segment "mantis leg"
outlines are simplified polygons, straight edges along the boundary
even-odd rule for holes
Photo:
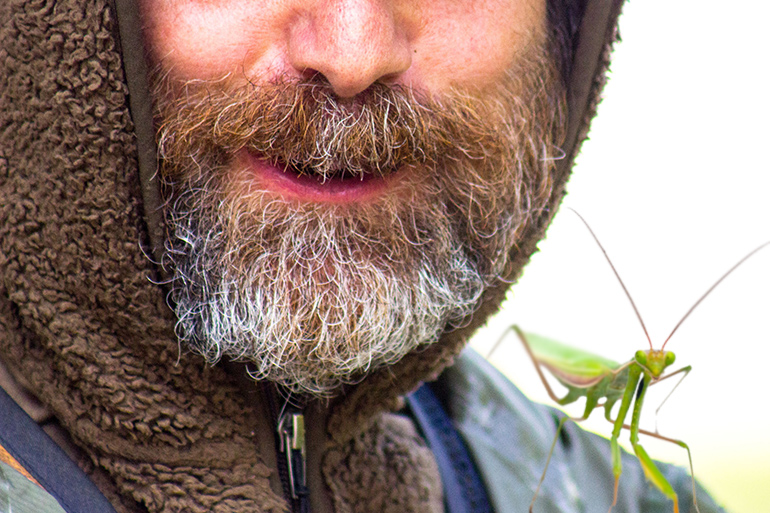
[[[533,513],[533,509],[541,487],[544,481],[557,440],[559,439],[560,433],[567,420],[576,420],[564,415],[560,420],[547,457],[546,464],[531,501],[529,509],[529,513]]]
[[[649,481],[667,497],[673,501],[673,513],[679,513],[678,497],[673,488],[660,471],[638,441],[640,415],[643,402],[647,387],[651,379],[650,375],[645,373],[639,387],[636,400],[634,406],[630,427],[631,434],[630,441],[636,455],[639,460],[645,475]],[[614,429],[618,428],[617,421]],[[620,428],[624,427],[621,421]]]
[[[509,328],[515,332],[521,341],[527,353],[532,361],[541,381],[543,384],[548,394],[555,403],[562,405],[567,404],[575,400],[569,392],[566,397],[560,398],[554,393],[542,370],[540,362],[535,356],[523,332],[515,324]],[[502,339],[502,338],[494,345],[492,352],[496,349]],[[579,420],[584,420],[591,411],[586,411],[585,416]],[[503,337],[506,335],[508,330],[503,335]]]
[[[692,462],[690,447],[683,441],[667,437],[655,432],[648,431],[643,429],[639,429],[638,433],[672,443],[684,448],[687,451],[690,469],[692,490],[694,507],[697,513],[700,513],[697,501],[696,487],[695,483],[693,463]],[[625,423],[622,428],[630,430],[631,426]]]
[[[624,420],[630,407],[636,388],[637,383],[642,372],[641,368],[637,365],[632,365],[629,370],[628,380],[626,386],[621,402],[617,417],[615,420],[611,438],[611,449],[614,481],[613,496],[613,500],[608,512],[611,512],[617,502],[619,479],[622,472],[622,467],[620,447],[618,442],[618,438],[624,425]]]
[[[692,368],[691,366],[686,366],[672,373],[666,375],[662,377],[655,381],[656,384],[664,380],[672,377],[678,374],[683,373],[682,377],[678,381],[661,403],[655,411],[656,421],[656,433],[657,431],[657,417],[659,411],[681,383],[688,375]]]
[[[697,497],[693,466],[690,448],[685,442],[664,436],[660,434],[657,429],[657,416],[659,411],[676,389],[687,376],[692,369],[690,365],[663,376],[650,384],[650,386],[657,384],[664,380],[675,376],[679,374],[683,373],[682,377],[680,378],[655,411],[656,417],[656,427],[655,432],[639,429],[638,432],[646,435],[652,437],[675,444],[685,449],[687,452],[691,478],[691,483],[693,498],[693,502],[696,512],[700,513],[697,501]],[[631,429],[630,425],[624,425],[624,429]]]
[[[581,422],[587,419],[593,408],[589,405],[597,403],[597,399],[593,397],[587,397],[587,406],[583,416],[579,418],[567,416],[562,417],[559,422],[549,450],[545,466],[537,486],[530,504],[529,513],[533,513],[533,509],[541,487],[546,475],[554,450],[562,429],[567,421]]]

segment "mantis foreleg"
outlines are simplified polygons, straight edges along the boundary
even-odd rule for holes
[[[663,376],[650,384],[657,384],[667,379],[683,373],[682,377],[680,378],[655,411],[655,433],[638,428],[638,432],[653,437],[676,444],[684,448],[687,452],[690,469],[692,491],[693,497],[693,502],[697,513],[699,513],[694,475],[694,469],[692,461],[691,452],[688,445],[683,441],[663,436],[658,433],[657,422],[657,418],[659,411],[680,384],[689,374],[692,368],[691,366],[686,366],[676,371]]]
[[[624,425],[624,420],[630,407],[639,378],[642,372],[641,368],[637,365],[633,365],[629,369],[628,379],[614,425],[611,438],[611,447],[614,483],[613,500],[610,506],[609,513],[616,504],[619,480],[622,470],[622,466],[618,438]]]
[[[684,442],[680,440],[667,437],[656,432],[653,432],[642,429],[638,429],[638,433],[639,433],[678,445],[684,448],[687,452],[689,462],[691,478],[691,482],[693,498],[693,501],[696,512],[700,513],[697,501],[696,486],[694,476],[694,469],[692,461],[691,452],[689,446]],[[622,428],[629,430],[632,428],[629,424],[624,424]]]
[[[638,441],[639,425],[641,410],[647,387],[651,379],[650,375],[645,373],[640,384],[635,403],[630,426],[630,442],[646,476],[650,482],[654,485],[667,497],[673,501],[673,509],[674,513],[679,513],[678,497],[673,488],[660,471]],[[613,434],[618,430],[618,423],[616,422]],[[623,427],[622,420],[619,428]]]

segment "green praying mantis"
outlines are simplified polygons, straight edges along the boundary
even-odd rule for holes
[[[665,372],[675,361],[675,353],[665,350],[665,346],[677,330],[695,309],[722,281],[751,256],[770,244],[770,240],[751,251],[726,272],[703,294],[678,322],[659,350],[654,349],[650,336],[634,301],[600,241],[583,217],[573,210],[585,225],[604,255],[630,303],[649,342],[649,349],[637,351],[632,359],[622,364],[534,334],[525,334],[516,324],[507,329],[489,352],[490,356],[512,329],[521,341],[550,397],[560,405],[570,404],[583,396],[587,399],[582,417],[561,417],[543,471],[528,510],[532,513],[558,438],[566,420],[578,422],[586,420],[594,409],[604,407],[606,419],[614,425],[610,439],[614,482],[613,501],[609,508],[610,513],[617,502],[618,486],[621,470],[621,454],[618,439],[623,428],[630,430],[630,442],[647,479],[672,502],[674,513],[679,513],[678,496],[673,488],[639,442],[639,433],[678,445],[687,451],[691,474],[694,508],[700,513],[697,502],[691,453],[687,443],[639,427],[641,410],[648,387],[680,374],[680,379],[658,408],[658,411],[691,370],[691,365],[666,374]],[[567,394],[560,398],[553,391],[543,372],[543,366],[567,389]],[[619,400],[620,404],[616,417],[612,419],[612,410]],[[624,423],[633,402],[633,408],[630,424]]]

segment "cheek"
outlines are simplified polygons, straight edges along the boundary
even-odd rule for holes
[[[534,46],[543,44],[545,36],[546,9],[544,0],[491,0],[484,2],[447,2],[426,15],[422,33],[415,45],[415,73],[419,72],[421,81],[433,90],[453,87],[482,89],[499,81],[518,59]]]
[[[177,78],[217,79],[227,74],[242,74],[255,68],[255,60],[270,62],[280,39],[270,32],[270,27],[278,27],[278,22],[266,2],[255,2],[251,0],[228,0],[226,9],[218,1],[200,0],[140,0],[146,45],[153,63],[163,63],[164,68]]]

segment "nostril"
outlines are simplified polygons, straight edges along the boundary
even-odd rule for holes
[[[388,85],[392,85],[396,84],[403,75],[401,72],[395,72],[393,73],[387,74],[380,77],[376,82]]]
[[[322,76],[321,72],[315,69],[307,67],[300,70],[300,79],[309,81],[315,79],[320,76]]]

